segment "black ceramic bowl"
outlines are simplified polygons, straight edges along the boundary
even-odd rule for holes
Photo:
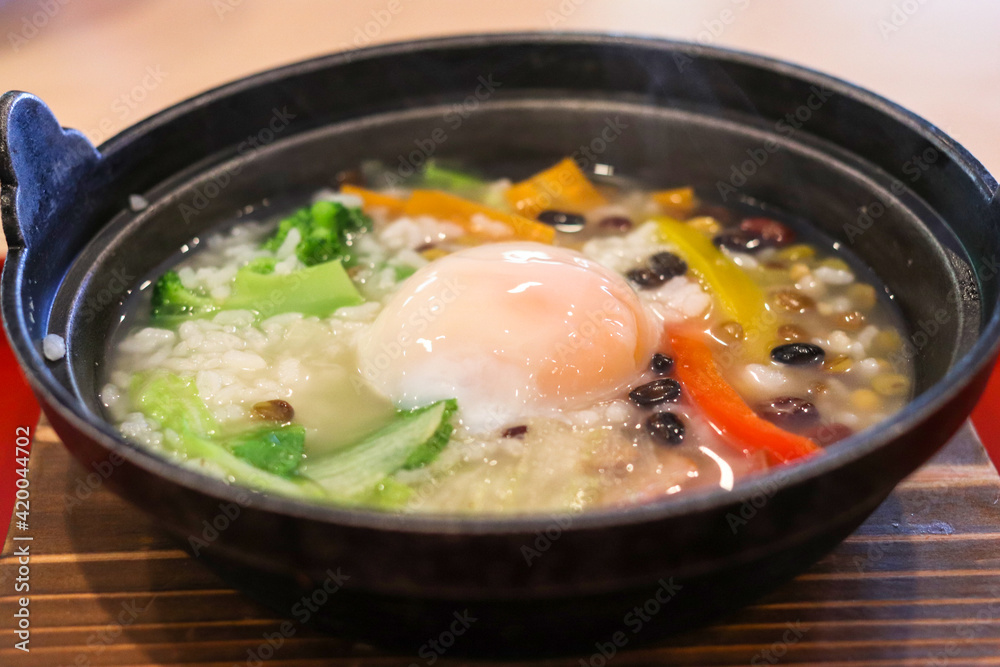
[[[11,92],[0,103],[2,211],[10,252],[3,274],[3,317],[15,350],[56,431],[85,465],[108,460],[115,465],[108,484],[186,542],[197,536],[200,554],[238,585],[288,615],[296,601],[320,588],[341,587],[307,616],[321,628],[412,650],[463,624],[454,615],[477,618],[451,650],[512,653],[591,648],[620,630],[629,641],[647,641],[743,603],[806,567],[858,526],[897,483],[939,448],[965,419],[979,395],[998,346],[996,262],[1000,244],[1000,207],[992,196],[998,185],[966,151],[931,125],[887,101],[829,77],[771,60],[703,47],[648,39],[578,35],[493,35],[398,44],[327,57],[260,74],[216,89],[145,120],[95,150],[79,133],[62,129],[39,99]],[[405,170],[430,156],[458,158],[497,175],[523,176],[568,154],[590,164],[600,161],[653,187],[695,183],[706,198],[761,201],[805,218],[873,266],[890,286],[909,326],[919,394],[901,413],[805,462],[740,484],[731,492],[696,493],[641,506],[576,515],[497,518],[406,516],[315,506],[246,492],[185,470],[125,441],[102,419],[96,396],[106,341],[118,320],[121,300],[186,241],[250,203],[305,194],[330,183],[332,174],[372,157]],[[40,340],[50,331],[65,336],[69,355],[59,362],[44,360]],[[236,502],[239,515],[213,537],[202,523],[217,517]],[[129,208],[133,193],[150,202],[142,211]]]

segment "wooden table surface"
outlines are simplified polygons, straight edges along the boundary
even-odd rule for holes
[[[996,121],[1000,114],[1000,3],[844,0],[834,3],[803,3],[796,0],[712,0],[668,3],[645,0],[361,0],[266,2],[259,0],[0,0],[0,89],[30,90],[48,102],[65,125],[82,129],[96,144],[148,115],[207,88],[262,69],[353,46],[441,34],[506,30],[600,30],[665,36],[759,52],[817,68],[869,88],[907,106],[953,134],[996,173],[1000,168]],[[968,429],[939,458],[906,481],[861,530],[803,576],[719,625],[615,658],[615,664],[782,664],[805,663],[958,665],[1000,663],[1000,481]],[[230,589],[195,559],[186,555],[147,518],[100,487],[79,504],[66,504],[81,491],[87,473],[71,460],[50,429],[41,425],[32,458],[32,653],[12,650],[15,564],[7,555],[0,565],[0,667],[39,665],[106,665],[242,664],[280,620]],[[266,663],[272,665],[425,664],[412,656],[387,657],[373,648],[301,630]],[[788,623],[797,624],[802,636],[788,635]],[[577,658],[540,664],[581,664]]]
[[[976,665],[1000,664],[1000,531],[997,526],[1000,479],[968,426],[936,458],[905,481],[852,537],[798,578],[723,621],[656,646],[627,651],[614,658],[615,664],[735,665],[744,664]],[[73,460],[44,422],[37,430],[31,461],[31,653],[17,652],[10,620],[18,602],[9,592],[18,567],[12,537],[21,533],[13,526],[0,565],[0,665],[18,667],[69,665],[243,665],[283,620],[225,585],[214,573],[184,551],[150,519],[102,487],[89,491],[86,471]],[[372,647],[298,628],[265,664],[275,666],[426,664],[416,655],[387,655]],[[526,664],[579,666],[580,656]],[[446,656],[441,664],[458,664]]]

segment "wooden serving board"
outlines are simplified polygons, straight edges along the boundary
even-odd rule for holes
[[[416,655],[388,655],[373,647],[319,634],[299,626],[271,652],[266,637],[276,636],[283,620],[229,588],[196,559],[186,554],[147,517],[102,487],[89,490],[86,471],[71,458],[44,420],[37,430],[31,460],[31,507],[28,533],[11,528],[0,565],[0,665],[14,667],[65,665],[257,665],[260,657],[267,666],[430,664]],[[662,645],[618,652],[614,664],[761,665],[779,664],[954,665],[1000,664],[1000,480],[971,427],[966,426],[939,456],[905,481],[859,530],[805,574],[720,623],[675,638]],[[18,567],[13,536],[31,534],[30,590],[31,653],[16,650],[13,617],[20,595],[13,592]],[[541,665],[603,665],[601,655],[527,663]],[[436,664],[458,664],[446,656]]]

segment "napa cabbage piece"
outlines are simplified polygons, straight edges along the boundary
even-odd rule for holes
[[[297,473],[303,457],[304,431],[300,425],[279,424],[229,436],[222,434],[220,425],[198,394],[193,380],[165,371],[152,371],[134,375],[129,390],[133,405],[158,425],[163,432],[169,448],[189,459],[202,459],[236,481],[262,491],[270,491],[298,497],[320,498],[325,495],[322,488]]]
[[[220,471],[232,481],[260,490],[299,498],[365,505],[386,509],[399,509],[409,499],[412,489],[392,478],[396,472],[422,467],[434,461],[448,443],[453,432],[452,418],[458,408],[455,400],[440,401],[418,409],[398,411],[384,427],[341,450],[308,463],[305,454],[306,431],[301,425],[293,423],[265,425],[234,433],[226,433],[199,395],[193,380],[167,371],[138,372],[133,378],[129,390],[132,404],[163,431],[169,450],[188,459],[200,459]]]
[[[402,505],[409,496],[408,490],[390,477],[397,471],[421,467],[433,461],[447,444],[453,432],[452,417],[457,409],[457,401],[450,399],[410,411],[398,411],[390,423],[356,443],[305,466],[305,473],[328,492],[332,497],[345,502],[371,502],[382,507]]]

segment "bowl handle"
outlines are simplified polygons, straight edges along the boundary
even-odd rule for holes
[[[83,134],[76,130],[62,128],[51,111],[40,99],[28,93],[13,91],[0,96],[0,213],[8,246],[12,249],[23,248],[30,249],[48,235],[65,219],[59,212],[59,203],[66,200],[68,193],[77,191],[101,159],[101,155]]]

